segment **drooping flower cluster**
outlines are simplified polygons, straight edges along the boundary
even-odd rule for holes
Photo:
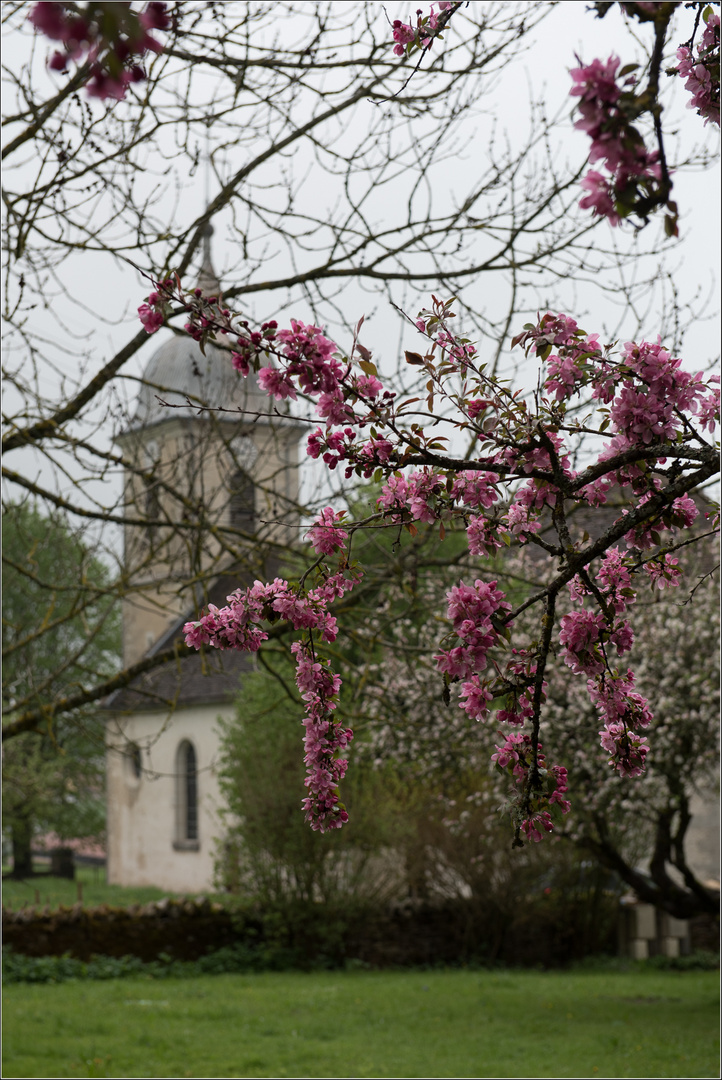
[[[512,610],[502,591],[496,588],[497,581],[487,583],[479,579],[471,586],[460,583],[447,593],[448,616],[452,624],[454,635],[461,643],[434,656],[438,669],[450,680],[463,680],[459,697],[465,701],[460,705],[473,720],[484,720],[488,716],[489,704],[493,697],[488,688],[489,684],[481,682],[479,676],[486,669],[488,653],[500,640],[499,618]]]
[[[490,758],[499,770],[510,774],[519,790],[512,804],[515,817],[519,819],[520,831],[535,842],[540,842],[544,832],[549,833],[553,832],[553,821],[549,807],[557,806],[563,815],[570,811],[571,803],[562,797],[568,789],[566,767],[555,765],[547,770],[541,742],[534,757],[532,738],[526,733],[510,732],[501,746],[496,744],[496,753]]]
[[[705,28],[695,56],[691,47],[682,45],[677,51],[678,66],[677,71],[680,77],[686,80],[685,88],[693,96],[687,107],[696,110],[699,115],[705,118],[705,125],[710,121],[720,126],[720,17],[709,5],[703,12]]]
[[[171,25],[166,3],[153,0],[138,14],[127,3],[93,3],[83,7],[75,2],[37,2],[28,17],[35,28],[51,40],[61,42],[62,48],[54,52],[48,64],[52,71],[66,71],[70,62],[80,63],[85,59],[90,67],[85,85],[88,96],[104,99],[124,100],[128,85],[144,81],[146,73],[140,61],[149,52],[162,52],[162,45],[149,31],[154,30],[168,30]]]
[[[617,73],[620,62],[618,57],[610,56],[606,63],[598,59],[570,71],[574,84],[569,95],[579,98],[578,110],[581,116],[575,123],[576,128],[587,133],[592,141],[588,162],[602,162],[609,176],[591,169],[580,183],[588,193],[579,201],[581,209],[591,209],[594,215],[606,217],[613,227],[634,211],[645,217],[645,201],[666,201],[666,196],[660,198],[660,185],[662,174],[658,151],[649,151],[633,122],[641,110],[634,91],[636,81],[629,66]],[[618,78],[623,79],[622,86],[618,85]]]
[[[648,701],[633,690],[635,681],[633,671],[621,672],[610,665],[608,645],[613,643],[619,656],[630,650],[635,639],[629,621],[619,617],[637,600],[630,571],[635,559],[622,555],[618,548],[611,548],[605,555],[595,579],[604,610],[593,613],[587,610],[575,611],[562,617],[559,640],[564,649],[563,658],[574,673],[588,675],[587,687],[591,699],[596,705],[604,724],[600,734],[600,744],[610,755],[610,764],[621,776],[634,777],[643,774],[645,757],[649,749],[646,738],[639,735],[638,728],[647,728],[652,718]],[[570,583],[570,593],[573,601],[581,603],[594,593],[589,579],[585,582],[577,576]]]
[[[294,629],[306,631],[306,638],[291,645],[297,664],[296,680],[306,707],[305,738],[308,795],[304,802],[307,818],[313,829],[323,832],[340,826],[349,819],[345,807],[339,801],[338,783],[345,773],[348,761],[336,757],[337,752],[346,748],[353,737],[353,732],[343,727],[334,717],[341,685],[341,677],[331,671],[327,661],[316,658],[313,633],[322,641],[333,642],[337,635],[336,619],[329,613],[328,606],[354,587],[361,575],[357,570],[352,576],[338,573],[327,578],[304,595],[279,577],[267,585],[257,580],[252,587],[227,596],[227,606],[220,609],[211,604],[199,620],[187,622],[184,628],[186,644],[197,649],[206,644],[216,648],[256,652],[269,635],[260,624],[285,619]]]
[[[317,659],[309,642],[295,642],[291,647],[296,659],[296,683],[306,706],[305,727],[305,763],[307,767],[307,776],[304,782],[309,794],[303,801],[306,817],[315,831],[323,832],[340,827],[349,820],[346,808],[340,801],[338,784],[345,774],[348,766],[347,759],[336,757],[337,751],[346,749],[354,737],[352,730],[342,726],[334,717],[341,685],[341,677],[331,672],[327,661]]]

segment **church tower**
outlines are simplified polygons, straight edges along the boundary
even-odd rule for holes
[[[123,657],[126,667],[182,639],[182,627],[207,601],[222,605],[228,592],[271,571],[283,547],[294,542],[298,533],[284,526],[298,522],[298,446],[304,425],[279,411],[259,389],[253,375],[244,380],[231,366],[230,349],[219,341],[202,349],[189,335],[177,333],[158,348],[145,368],[134,415],[117,440],[127,464],[124,480],[127,523],[124,535],[124,571],[129,589],[123,604]],[[199,891],[212,887],[214,846],[219,833],[219,796],[215,768],[219,743],[217,716],[232,715],[249,658],[233,652],[206,657],[196,654],[142,675],[109,698],[107,777],[108,803],[108,881],[128,885],[150,884],[180,891]],[[211,226],[204,236],[203,263],[197,283],[206,295],[220,295],[221,288],[210,259]]]

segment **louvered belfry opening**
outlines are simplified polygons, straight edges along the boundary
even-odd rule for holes
[[[230,523],[232,527],[250,533],[255,532],[255,496],[253,483],[249,475],[242,469],[238,469],[233,475],[230,482]]]

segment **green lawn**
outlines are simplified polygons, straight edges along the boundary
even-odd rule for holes
[[[112,905],[122,906],[134,903],[146,903],[174,894],[152,887],[129,888],[105,884],[105,868],[77,867],[75,881],[43,874],[21,881],[6,878],[2,883],[2,904],[17,911],[24,905],[49,905],[52,909],[62,905],[71,905],[77,902],[80,895],[84,905],[90,907],[106,903]]]
[[[11,985],[4,990],[4,1077],[559,1077],[718,1077],[718,972],[633,972],[625,973],[439,971],[349,972],[205,976],[192,980],[125,979],[108,982],[67,982],[60,985]]]

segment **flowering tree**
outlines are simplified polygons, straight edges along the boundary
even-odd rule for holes
[[[244,378],[255,370],[260,386],[276,400],[310,398],[322,423],[308,439],[307,452],[333,470],[343,461],[346,473],[383,480],[378,519],[414,531],[414,522],[465,518],[470,555],[489,558],[506,543],[537,544],[558,564],[554,580],[514,609],[495,581],[458,582],[447,594],[450,631],[435,658],[447,693],[456,692],[459,706],[474,720],[486,721],[495,698],[503,701],[497,718],[510,727],[491,759],[514,778],[516,789],[511,805],[516,845],[553,831],[552,812],[569,813],[566,766],[547,762],[538,737],[546,694],[545,667],[555,638],[572,673],[584,678],[601,723],[600,740],[614,771],[630,780],[644,774],[652,709],[637,689],[633,670],[617,660],[631,650],[635,638],[627,615],[644,577],[661,588],[678,586],[681,569],[674,554],[688,543],[677,537],[692,526],[699,511],[687,493],[718,473],[718,457],[710,439],[719,416],[718,378],[685,371],[660,340],[603,345],[567,315],[546,313],[511,341],[540,362],[536,393],[530,398],[511,391],[488,370],[473,344],[452,331],[453,301],[433,299],[433,308],[420,312],[414,324],[429,344],[427,353],[406,352],[406,362],[424,371],[427,397],[402,398],[381,383],[369,352],[356,339],[344,354],[315,326],[293,320],[288,330],[271,321],[254,330],[216,300],[184,293],[178,276],[162,280],[138,313],[150,334],[170,312],[174,301],[190,314],[185,330],[202,343],[217,334],[232,342],[231,363]],[[363,573],[350,556],[353,532],[369,522],[345,525],[342,512],[326,507],[308,535],[319,557],[296,584],[280,579],[233,593],[226,608],[215,608],[185,628],[188,645],[257,651],[268,635],[261,624],[280,617],[303,634],[295,644],[298,686],[306,705],[307,817],[314,829],[339,828],[348,818],[337,788],[348,766],[342,753],[353,735],[335,716],[341,681],[317,649],[335,640],[338,626],[328,607],[356,586]],[[654,115],[659,152],[650,156],[629,120],[643,105],[628,103],[615,83],[616,61],[574,70],[572,95],[581,96],[582,125],[594,138],[591,160],[603,156],[614,176],[615,207],[631,193],[624,215],[666,203],[671,187],[662,146],[658,82],[664,39],[675,5],[628,5],[636,17],[653,21],[656,41],[643,107]],[[632,504],[598,538],[573,542],[568,517],[576,507],[602,507],[619,488],[631,494]],[[538,637],[519,643],[513,636],[514,621],[531,606],[540,610]],[[428,48],[440,23],[431,16],[414,31],[415,44]],[[449,452],[451,432],[465,432],[472,445],[464,459]],[[572,468],[583,443],[596,445],[586,469]],[[577,609],[560,615],[559,595],[567,585]],[[540,536],[542,512],[550,512],[555,534],[547,541]],[[489,656],[504,640],[510,645],[505,664]],[[591,410],[582,422],[571,408],[579,399]],[[396,49],[414,42],[395,27]],[[712,34],[719,21],[707,11],[705,21]],[[667,232],[676,231],[675,219],[667,218]],[[456,9],[444,4],[446,21]]]
[[[431,344],[426,355],[406,352],[407,362],[425,369],[428,400],[402,399],[382,385],[367,351],[356,341],[346,357],[315,327],[294,321],[288,331],[271,322],[254,332],[219,305],[181,292],[178,281],[167,279],[139,311],[144,322],[175,299],[189,310],[188,331],[201,340],[215,333],[234,338],[233,364],[243,377],[256,369],[260,386],[277,399],[296,398],[298,389],[314,399],[322,424],[309,436],[307,450],[334,470],[342,461],[347,473],[384,480],[376,521],[415,531],[414,521],[465,520],[470,554],[487,558],[512,541],[537,544],[559,565],[553,581],[514,609],[495,581],[460,582],[447,593],[450,629],[435,659],[447,693],[457,692],[459,706],[476,721],[487,720],[492,700],[504,699],[498,718],[511,727],[492,759],[515,778],[517,793],[512,805],[517,843],[553,831],[552,810],[568,813],[566,767],[545,762],[539,739],[547,659],[556,636],[569,669],[584,678],[603,725],[599,736],[614,769],[625,778],[642,775],[649,746],[642,732],[652,720],[649,702],[636,691],[634,672],[615,660],[631,650],[635,635],[626,616],[643,578],[662,587],[676,587],[681,571],[674,553],[688,542],[676,538],[692,525],[699,512],[687,493],[718,473],[718,457],[708,438],[719,415],[718,379],[689,374],[658,342],[627,343],[621,352],[581,330],[572,318],[547,314],[514,338],[544,364],[533,400],[527,400],[487,374],[472,343],[452,332],[450,300],[419,314],[416,326]],[[226,608],[214,609],[186,627],[187,644],[256,651],[267,637],[263,622],[283,618],[303,634],[294,646],[298,685],[306,705],[307,817],[315,829],[339,828],[348,818],[337,789],[348,763],[338,756],[353,736],[335,716],[341,680],[318,651],[338,635],[330,605],[354,588],[363,575],[350,552],[353,532],[371,522],[344,523],[342,513],[327,507],[308,534],[319,557],[296,584],[280,579],[233,593]],[[634,502],[598,538],[573,542],[568,518],[575,507],[604,505],[617,489],[629,490]],[[512,638],[514,620],[531,606],[541,610],[538,640],[519,644]],[[584,470],[570,467],[574,444],[604,437],[607,428],[611,437]],[[449,453],[440,426],[472,436],[474,453],[461,458]],[[571,400],[585,396],[591,413],[583,422],[567,415]],[[578,608],[557,620],[560,591],[567,585]],[[540,537],[543,512],[551,513],[555,535],[549,540]],[[489,656],[505,640],[511,645],[504,665]]]
[[[319,424],[307,439],[307,454],[335,471],[340,465],[347,477],[373,477],[383,486],[376,512],[362,521],[346,521],[342,510],[324,506],[308,534],[319,558],[295,581],[256,582],[185,626],[188,646],[257,651],[269,634],[267,624],[282,620],[301,634],[293,647],[298,688],[306,704],[307,817],[315,830],[340,828],[348,818],[338,787],[348,765],[342,754],[353,734],[336,715],[341,681],[324,652],[339,632],[332,606],[359,586],[364,571],[354,560],[353,539],[358,529],[382,527],[414,533],[417,521],[437,524],[442,538],[450,521],[464,521],[470,557],[491,560],[505,545],[534,545],[546,555],[556,572],[535,594],[514,605],[491,574],[452,584],[447,595],[449,630],[434,655],[443,689],[473,721],[486,722],[496,700],[505,733],[492,758],[512,778],[515,843],[541,839],[570,808],[566,765],[546,759],[540,741],[550,653],[558,645],[570,670],[583,681],[600,718],[600,741],[616,774],[632,780],[644,772],[652,710],[621,657],[630,652],[635,637],[628,616],[642,581],[675,588],[681,572],[677,553],[685,548],[698,509],[688,494],[718,473],[718,458],[711,439],[720,410],[716,379],[686,371],[660,340],[605,344],[566,314],[547,312],[521,328],[511,342],[539,366],[535,392],[512,390],[499,378],[493,360],[453,328],[455,298],[436,299],[412,321],[425,349],[404,354],[424,390],[411,397],[382,382],[369,350],[358,341],[362,319],[346,349],[340,348],[318,326],[293,319],[282,329],[275,318],[255,324],[232,311],[231,300],[183,287],[187,258],[177,273],[159,275],[138,314],[148,334],[179,314],[186,318],[185,328],[204,348],[212,339],[223,343],[240,378],[257,377],[260,388],[279,403],[303,397],[314,405]],[[614,177],[614,212],[619,218],[664,204],[674,214],[663,159],[643,151],[630,124],[634,109],[649,111],[660,127],[657,75],[673,5],[623,5],[652,18],[656,37],[649,84],[633,106],[615,81],[617,64],[596,62],[573,75],[585,125]],[[601,534],[573,539],[571,524],[576,509],[603,507],[620,493],[628,504]],[[418,22],[413,42],[394,27],[395,43],[427,50],[461,4]],[[532,639],[518,636],[518,619],[530,609],[539,615]],[[559,603],[568,586],[576,608],[566,612]],[[546,514],[553,524],[551,536],[541,535]]]

